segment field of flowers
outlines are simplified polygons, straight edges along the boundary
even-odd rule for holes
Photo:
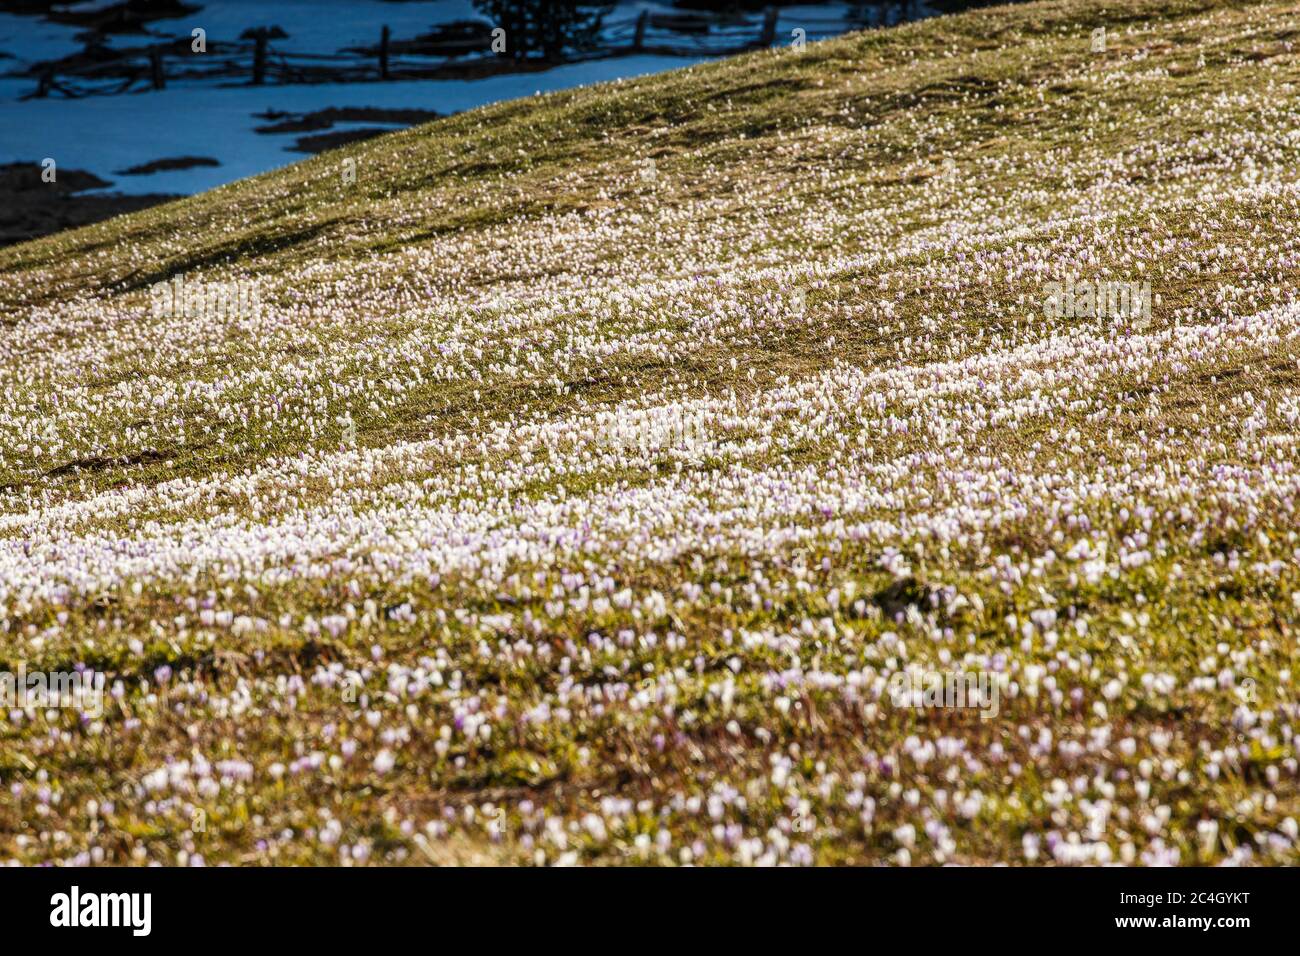
[[[103,707],[12,706],[0,719],[0,860],[35,863],[1265,864],[1300,863],[1295,669],[1300,618],[1300,120],[1300,5],[1209,0],[1067,0],[988,10],[482,109],[359,145],[164,207],[0,252],[0,670],[106,673]],[[1150,283],[1151,317],[1048,316],[1045,286],[1085,280]],[[997,692],[994,713],[898,696],[899,678],[976,674]],[[257,308],[157,308],[157,284],[255,286]]]

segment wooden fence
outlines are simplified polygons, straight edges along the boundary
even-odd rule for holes
[[[479,51],[467,50],[465,40],[449,42],[447,52],[440,52],[436,42],[394,41],[388,26],[383,26],[376,46],[328,54],[285,51],[274,46],[272,33],[263,28],[246,31],[239,42],[208,42],[206,52],[193,53],[188,37],[171,43],[116,51],[99,48],[100,62],[41,64],[24,72],[36,78],[37,88],[24,98],[43,97],[55,94],[71,97],[165,88],[169,81],[210,80],[228,85],[356,82],[410,79],[468,79],[504,73],[540,71],[565,63],[641,53],[670,56],[699,57],[723,56],[791,41],[794,28],[803,29],[806,41],[840,34],[854,25],[843,19],[806,17],[796,13],[785,15],[772,6],[759,17],[727,16],[689,11],[666,13],[641,12],[638,16],[605,22],[592,49],[572,52],[558,62],[529,57],[521,59],[493,53],[488,38]]]

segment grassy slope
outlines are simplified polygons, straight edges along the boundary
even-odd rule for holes
[[[0,725],[0,858],[178,861],[503,860],[793,861],[1296,861],[1295,715],[1297,326],[1295,4],[1066,2],[963,15],[478,110],[105,224],[0,251],[0,661],[53,670],[84,662],[123,680],[102,721],[36,712]],[[997,671],[1010,681],[995,719],[891,706],[884,682],[905,666]],[[1158,297],[1150,328],[1041,317],[1045,281],[1149,278]],[[256,320],[150,318],[147,286],[180,273],[192,280],[256,277],[265,308]],[[1090,54],[1087,35],[1106,25],[1109,52]]]

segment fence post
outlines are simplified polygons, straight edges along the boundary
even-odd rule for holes
[[[267,32],[265,28],[258,28],[255,33],[255,44],[252,85],[262,85],[265,80],[267,45]]]
[[[777,20],[779,11],[777,7],[769,6],[765,10],[759,45],[763,47],[770,47],[775,43]]]
[[[153,89],[158,90],[165,89],[165,74],[161,52],[157,50],[151,50],[149,55],[152,85]]]
[[[390,29],[387,25],[383,25],[381,33],[381,38],[379,50],[379,66],[381,79],[386,80],[390,79],[389,66],[389,55]]]
[[[636,22],[635,33],[632,47],[635,52],[643,51],[645,35],[648,23],[649,14],[649,10],[642,10]]]

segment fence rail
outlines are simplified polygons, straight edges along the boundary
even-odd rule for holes
[[[123,93],[131,90],[164,89],[170,80],[214,80],[228,84],[360,82],[405,79],[464,79],[503,73],[539,71],[561,64],[640,53],[671,56],[720,56],[773,46],[781,39],[790,39],[793,28],[801,28],[807,41],[829,37],[853,28],[850,20],[785,15],[771,6],[759,17],[689,12],[662,13],[643,11],[637,16],[604,22],[593,49],[572,51],[559,62],[530,57],[519,58],[493,53],[490,38],[478,51],[464,38],[446,41],[443,46],[456,52],[438,52],[438,41],[426,42],[429,52],[411,49],[416,41],[393,41],[389,28],[383,25],[377,46],[334,53],[313,53],[278,49],[266,28],[246,31],[247,40],[209,43],[207,52],[193,53],[186,41],[123,50],[117,57],[97,63],[44,63],[16,74],[34,76],[37,86],[25,99],[59,94],[68,97]]]

